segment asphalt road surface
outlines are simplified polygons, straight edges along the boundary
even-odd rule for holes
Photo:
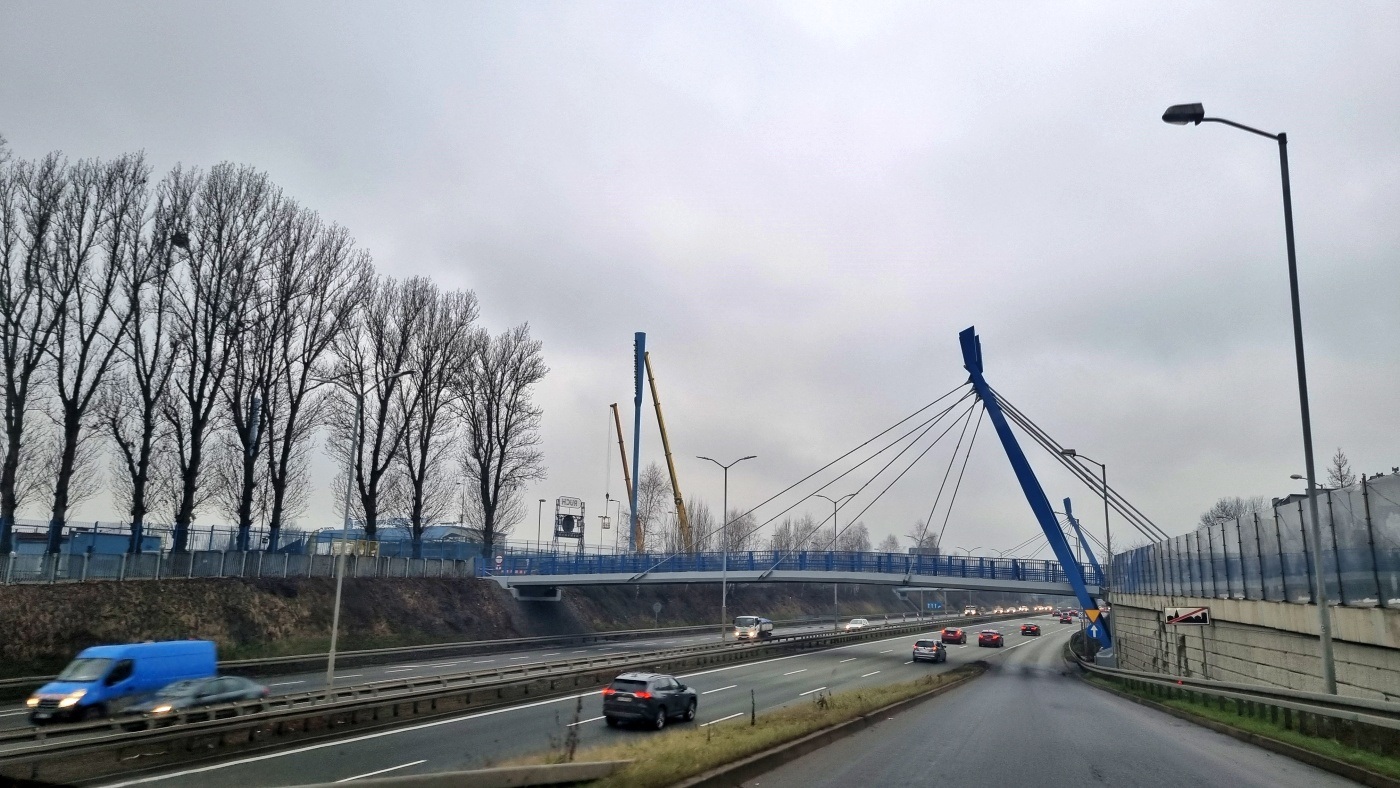
[[[348,781],[373,775],[394,776],[485,767],[512,757],[559,748],[572,727],[577,729],[581,746],[607,743],[621,737],[645,737],[658,735],[645,729],[608,729],[602,719],[600,693],[593,692],[406,725],[402,727],[194,767],[112,781],[108,785],[197,786],[287,786],[319,782]],[[1063,637],[1023,638],[1017,632],[1028,617],[973,627],[996,628],[1007,634],[1006,649],[977,648],[974,633],[967,646],[950,646],[947,664],[910,663],[914,634],[717,668],[680,676],[684,682],[701,692],[697,720],[689,725],[742,724],[753,702],[760,711],[814,700],[814,694],[912,679],[984,657],[995,662],[1046,639],[1063,642]]]
[[[991,671],[972,682],[744,784],[745,788],[820,788],[824,786],[942,786],[1003,788],[1018,785],[1092,787],[1206,788],[1210,786],[1328,788],[1356,783],[1089,687],[1068,674],[1060,655],[1069,626],[1045,624],[1044,642],[1010,652],[1003,660],[991,660]]]
[[[461,656],[438,656],[431,658],[414,659],[406,655],[404,661],[383,665],[344,668],[336,672],[336,685],[360,684],[378,681],[424,677],[556,660],[647,651],[717,642],[718,633],[677,635],[660,633],[656,636],[577,646],[554,645]],[[272,676],[258,676],[251,679],[267,686],[274,695],[311,691],[325,687],[325,673],[323,669],[318,671]],[[0,730],[20,728],[28,725],[26,708],[19,704],[0,706]],[[782,627],[775,630],[780,634],[792,634],[829,629],[830,623]]]

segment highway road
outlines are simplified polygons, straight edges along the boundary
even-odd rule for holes
[[[108,782],[114,786],[143,785],[157,786],[283,786],[353,779],[378,774],[399,775],[486,767],[506,759],[559,747],[571,728],[577,728],[580,746],[606,743],[620,737],[652,736],[656,733],[639,729],[610,729],[602,719],[600,694],[594,692],[407,725],[403,727],[210,764]],[[906,635],[707,670],[680,677],[701,693],[696,724],[740,724],[750,709],[750,689],[759,711],[813,701],[815,694],[912,679],[982,658],[996,661],[1043,640],[1063,641],[1063,637],[1021,638],[1018,625],[1028,617],[986,625],[1007,633],[1006,649],[978,649],[974,637],[967,646],[950,646],[948,664],[910,663],[910,653],[916,636]]]
[[[409,657],[391,664],[344,668],[336,672],[337,685],[358,684],[403,678],[412,678],[510,666],[534,662],[665,649],[718,641],[717,632],[675,635],[661,633],[657,636],[575,646],[538,646],[527,649],[510,649],[489,653],[416,659]],[[318,671],[269,676],[257,676],[252,679],[269,687],[273,694],[285,694],[315,690],[326,686],[324,669]],[[0,707],[0,730],[13,729],[27,726],[26,709],[20,703]],[[783,634],[793,634],[830,629],[830,623],[780,627],[777,631]]]
[[[1000,788],[1011,785],[1148,787],[1167,788],[1306,786],[1310,788],[1357,785],[1345,779],[1089,687],[1070,675],[1060,655],[1066,638],[1047,624],[1045,642],[1010,652],[979,679],[744,784],[745,788],[820,788],[824,786],[958,786]]]

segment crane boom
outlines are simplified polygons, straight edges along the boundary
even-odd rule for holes
[[[629,513],[634,500],[632,482],[628,468],[624,437],[617,403],[612,403],[611,407],[614,417],[617,435],[625,486],[625,490],[629,504]],[[640,552],[642,540],[638,537],[637,543]]]
[[[694,553],[694,541],[683,498],[680,488],[662,412],[662,410],[648,352],[643,357],[660,430],[663,447],[671,482],[681,545],[683,550],[688,553]]]

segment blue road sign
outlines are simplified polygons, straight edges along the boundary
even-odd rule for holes
[[[926,602],[927,609],[934,610],[939,610],[943,608],[943,602],[934,601],[932,602]]]
[[[1090,625],[1086,629],[1086,636],[1091,637],[1096,639],[1100,639],[1102,633],[1102,629],[1100,624],[1096,622]]]

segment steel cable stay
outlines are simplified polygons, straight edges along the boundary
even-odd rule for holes
[[[869,445],[924,412],[968,385],[964,382],[934,400],[902,418],[879,433],[812,472],[783,490],[767,499],[735,519],[740,519],[783,495]],[[637,575],[639,577],[648,574],[670,559],[679,556],[681,552],[673,552]],[[725,511],[721,516],[721,526],[708,530],[700,538],[707,539],[728,524],[724,519],[729,514]],[[920,429],[916,427],[895,442]],[[966,393],[958,401],[966,398],[970,394]],[[956,403],[947,410],[943,411],[945,415]],[[941,414],[933,418],[941,418]]]
[[[883,474],[887,470],[902,456],[912,448],[929,432],[937,425],[937,421],[933,421],[916,437],[912,440],[863,484],[852,496],[858,495]],[[959,416],[936,438],[893,481],[897,481],[935,445],[954,428],[962,417]],[[798,500],[788,507],[749,531],[745,536],[756,532],[783,515],[795,508],[810,497],[810,494]],[[823,518],[811,529],[806,532],[797,540],[798,544],[804,543],[814,534],[823,528],[827,518]],[[939,415],[938,420],[951,411],[973,394],[971,390]],[[857,516],[863,515],[890,487],[886,486]],[[781,553],[774,564],[768,571],[775,569],[792,550],[788,549]],[[821,487],[819,491],[825,489],[855,469],[854,467]],[[839,529],[832,541],[833,550],[840,533],[846,529]],[[847,523],[849,528],[854,519]],[[969,406],[968,413],[970,413],[973,406]]]
[[[1062,455],[1063,447],[1001,395],[993,390],[998,402],[1008,417],[1058,462],[1095,493],[1102,496],[1104,492],[1103,484],[1086,469]],[[1170,538],[1166,533],[1110,485],[1107,491],[1110,506],[1143,535],[1155,542]]]
[[[932,520],[946,487],[946,483],[951,473],[951,469],[956,462],[971,419],[971,410],[969,410],[967,418],[963,423],[963,427],[942,478],[929,514],[920,529],[916,545],[916,549],[923,544],[927,534],[928,525]]]
[[[897,482],[935,446],[961,420],[963,424],[963,433],[965,433],[967,424],[971,419],[971,414],[976,408],[977,403],[975,401],[972,406],[931,443],[923,451],[859,512],[854,517],[848,518],[847,526],[840,528],[834,538],[831,546],[833,553],[840,534],[853,525]],[[866,484],[873,483],[874,477]]]
[[[978,418],[966,450],[963,455],[963,461],[945,512],[945,518],[940,530],[936,545],[941,546],[943,537],[950,519],[952,508],[956,500],[977,435],[986,412],[985,405],[978,413]],[[940,490],[931,509],[928,517],[921,529],[917,545],[922,545],[937,508],[938,500],[942,493],[942,484]],[[957,455],[957,448],[950,460],[949,471]],[[946,483],[947,474],[945,470],[944,482]]]

